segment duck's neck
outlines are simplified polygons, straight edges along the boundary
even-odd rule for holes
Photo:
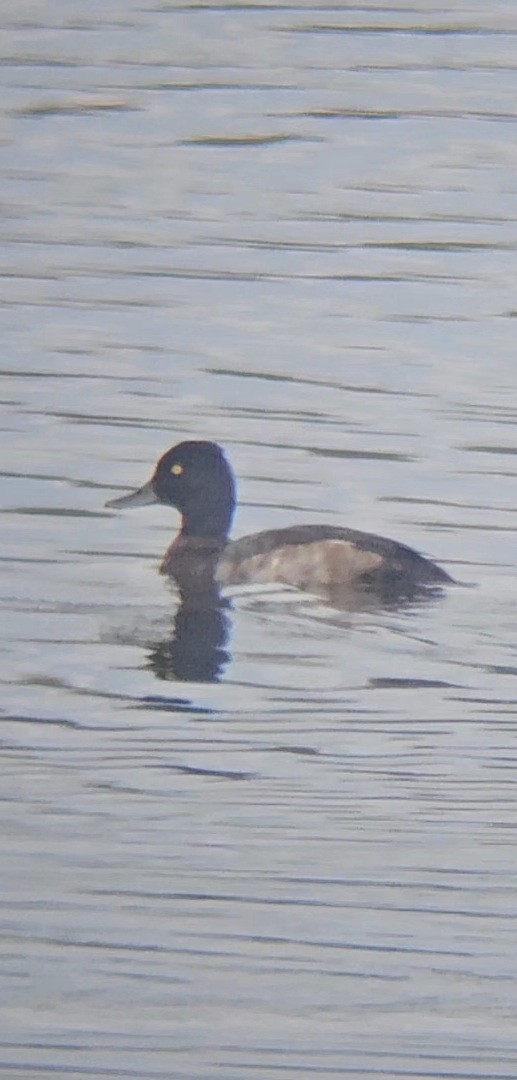
[[[183,508],[180,537],[193,537],[216,541],[222,545],[226,542],[231,528],[235,506],[235,496],[233,483],[223,492],[216,489],[211,492],[206,492],[202,502],[196,500],[192,506]]]

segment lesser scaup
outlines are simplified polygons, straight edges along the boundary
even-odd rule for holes
[[[105,506],[119,508],[159,502],[174,507],[183,515],[180,532],[165,553],[159,571],[174,578],[182,594],[243,583],[280,583],[311,591],[335,589],[365,589],[382,594],[408,593],[421,587],[438,587],[454,581],[443,569],[404,544],[372,534],[333,525],[304,525],[263,531],[231,541],[229,535],[236,503],[236,491],[233,471],[222,449],[215,443],[204,441],[185,441],[168,450],[159,460],[150,481],[135,492],[110,500]]]

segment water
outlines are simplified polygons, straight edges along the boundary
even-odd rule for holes
[[[114,2],[56,3],[3,6],[1,171],[3,379],[2,734],[2,1077],[264,1078],[355,1077],[514,1077],[516,1072],[515,787],[515,312],[517,185],[515,169],[515,11],[513,3],[457,3],[450,13],[434,2],[353,7],[299,3],[241,5]],[[249,593],[234,597],[227,659],[217,683],[176,679],[165,662],[176,602],[155,569],[177,520],[164,507],[121,514],[103,509],[106,498],[146,480],[156,456],[184,436],[224,442],[241,483],[235,535],[300,521],[346,524],[398,538],[428,553],[472,589],[456,589],[440,601],[398,610],[337,610],[307,597]]]

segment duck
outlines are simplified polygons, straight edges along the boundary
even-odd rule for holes
[[[386,597],[415,594],[421,590],[435,590],[455,582],[444,569],[412,548],[394,540],[350,528],[327,524],[304,524],[266,530],[232,540],[230,535],[236,504],[236,484],[233,469],[222,447],[211,441],[183,441],[169,449],[159,458],[150,480],[137,490],[109,500],[105,507],[120,509],[158,503],[175,508],[181,515],[181,529],[166,551],[159,571],[174,581],[182,597],[245,584],[277,584],[315,593],[348,590],[365,590]]]

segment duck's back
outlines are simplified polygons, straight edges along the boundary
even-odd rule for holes
[[[336,587],[411,588],[419,586],[437,586],[453,581],[444,570],[409,547],[395,541],[361,531],[327,525],[304,525],[260,532],[228,543],[219,561],[216,578],[223,585],[278,582],[298,588],[313,590]]]

